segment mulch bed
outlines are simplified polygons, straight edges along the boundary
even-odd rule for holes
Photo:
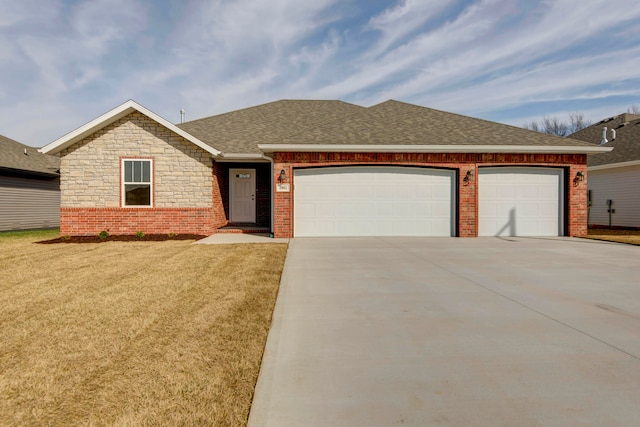
[[[145,241],[158,241],[181,240],[199,240],[208,237],[204,235],[186,234],[178,234],[171,236],[164,234],[150,234],[139,237],[133,235],[110,235],[103,239],[97,236],[74,236],[60,237],[55,239],[40,241],[35,243],[44,244],[73,243],[100,243],[112,241],[122,242]]]

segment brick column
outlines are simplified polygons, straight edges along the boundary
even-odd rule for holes
[[[290,164],[281,162],[276,158],[274,162],[273,177],[273,192],[274,204],[273,213],[274,217],[273,224],[273,232],[275,238],[289,238],[293,237],[293,226],[292,222],[293,216],[293,169]],[[278,184],[289,184],[289,192],[277,191]],[[284,182],[280,181],[281,170],[285,170],[286,178]]]
[[[568,226],[567,235],[574,237],[582,237],[587,235],[588,229],[588,217],[587,172],[587,164],[579,165],[574,164],[569,167],[568,180]],[[576,179],[578,171],[583,174],[583,180]]]
[[[478,233],[478,223],[477,218],[478,214],[477,173],[477,165],[473,163],[464,164],[459,167],[458,194],[459,200],[457,205],[459,206],[458,219],[458,237],[477,237]],[[470,179],[466,179],[467,171],[471,171]]]

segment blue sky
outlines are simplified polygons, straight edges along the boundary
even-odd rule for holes
[[[365,106],[392,99],[519,126],[547,115],[566,119],[571,112],[583,112],[592,122],[624,112],[631,105],[640,105],[640,2],[633,0],[568,0],[546,1],[520,0],[408,0],[404,1],[360,0],[221,0],[215,1],[127,0],[63,1],[58,0],[0,0],[0,134],[30,145],[43,146],[131,98],[170,121],[179,123],[181,107],[191,120],[280,99],[339,99]]]

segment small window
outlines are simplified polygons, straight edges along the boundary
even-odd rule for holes
[[[122,160],[123,206],[152,206],[152,160]]]

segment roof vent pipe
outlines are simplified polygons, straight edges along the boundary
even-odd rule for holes
[[[602,138],[600,145],[604,145],[604,144],[608,143],[607,136],[607,127],[603,127]]]
[[[611,129],[611,141],[615,141],[616,137],[616,131],[615,129]]]
[[[184,109],[180,109],[181,121],[181,123],[184,123],[185,115],[186,113]]]

